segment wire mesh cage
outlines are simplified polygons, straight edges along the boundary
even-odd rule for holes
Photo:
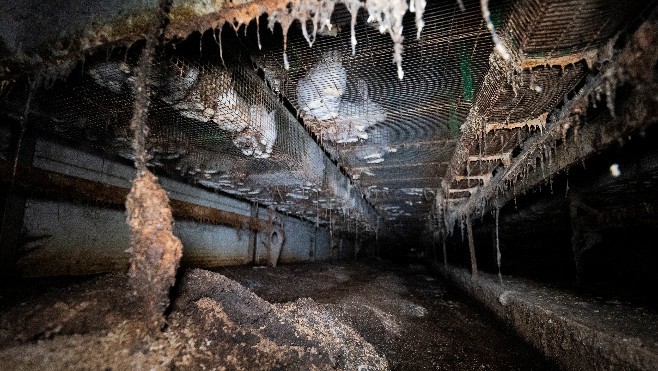
[[[416,17],[410,12],[402,19],[404,46],[402,65],[405,77],[400,81],[393,55],[393,45],[388,34],[380,33],[377,23],[369,22],[367,10],[361,9],[356,17],[354,36],[357,42],[354,54],[351,33],[352,12],[338,3],[331,18],[332,30],[318,33],[311,47],[299,24],[288,31],[286,52],[288,61],[288,71],[283,59],[283,45],[276,31],[272,36],[266,31],[260,30],[261,49],[257,48],[256,29],[251,28],[241,38],[250,51],[253,60],[262,70],[266,81],[291,102],[306,125],[338,163],[343,166],[384,218],[401,219],[425,215],[431,210],[431,202],[424,200],[419,203],[400,189],[423,189],[426,194],[439,188],[455,147],[456,140],[489,68],[489,59],[493,46],[490,35],[482,19],[479,3],[475,1],[464,1],[465,11],[461,10],[458,2],[432,2],[427,4],[423,16],[425,26],[417,39]],[[496,27],[504,24],[512,1],[501,1],[489,4]],[[399,193],[400,198],[392,210],[391,203],[372,197],[377,192]]]
[[[152,67],[148,148],[152,167],[200,185],[304,215],[318,215],[320,209],[342,212],[363,197],[375,207],[383,218],[412,220],[432,212],[433,199],[420,195],[436,194],[445,182],[456,192],[447,198],[460,198],[485,181],[483,177],[509,161],[509,153],[541,126],[520,123],[536,120],[555,107],[585,76],[590,66],[579,60],[557,68],[541,65],[542,58],[555,58],[566,63],[570,54],[581,56],[583,50],[602,45],[642,4],[630,1],[616,19],[604,22],[583,45],[585,26],[609,16],[616,8],[608,4],[593,5],[574,0],[559,1],[550,6],[531,0],[517,4],[511,0],[489,1],[490,21],[509,48],[514,62],[504,64],[492,53],[494,46],[478,0],[428,2],[419,23],[418,13],[405,12],[407,8],[420,2],[393,1],[405,10],[392,19],[369,11],[380,2],[291,2],[280,14],[263,14],[250,24],[233,23],[166,44]],[[64,83],[38,93],[31,115],[44,131],[132,160],[128,123],[132,112],[135,45],[123,53],[98,51]],[[569,29],[555,30],[545,18],[560,18],[560,26],[572,19]],[[469,136],[468,126],[483,129],[485,134]],[[514,130],[485,130],[496,125]],[[306,12],[317,5],[316,16]],[[268,24],[270,31],[257,25]]]
[[[348,205],[358,203],[356,192],[338,169],[333,165],[279,98],[246,62],[225,64],[218,59],[207,61],[160,53],[150,76],[151,96],[147,126],[150,130],[147,136],[148,166],[160,173],[170,175],[207,188],[274,207],[281,211],[320,223],[328,223],[331,215],[338,219],[341,214],[346,222],[359,219],[364,229],[372,229],[373,216],[368,213],[369,206],[363,205],[367,215],[358,211],[348,212]],[[91,58],[62,83],[40,87],[31,106],[30,122],[41,131],[128,161],[135,160],[131,146],[132,136],[129,124],[133,109],[133,83],[136,63],[127,53],[122,58]],[[5,98],[5,105],[17,108],[26,96],[16,90]]]

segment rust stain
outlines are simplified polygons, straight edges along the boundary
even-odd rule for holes
[[[595,49],[559,56],[544,57],[524,56],[520,57],[520,61],[518,62],[518,66],[524,69],[530,69],[542,66],[558,66],[563,68],[569,65],[574,65],[579,62],[584,60],[587,64],[591,66],[593,62],[599,58],[599,49]]]
[[[472,162],[489,161],[495,161],[499,160],[502,161],[505,166],[509,166],[511,163],[512,159],[512,155],[509,151],[508,153],[504,153],[486,156],[474,155],[468,157],[468,161]]]
[[[511,130],[511,129],[527,127],[537,127],[541,128],[545,127],[546,121],[548,116],[548,112],[545,113],[536,118],[517,122],[487,123],[485,131],[487,132],[505,129]]]
[[[48,41],[31,49],[0,57],[4,68],[0,72],[0,81],[11,81],[20,75],[44,66],[71,66],[71,63],[81,59],[86,52],[106,44],[122,44],[129,45],[147,36],[156,21],[157,7],[136,9],[128,13],[118,14],[110,19],[98,19],[83,30],[62,29],[63,37]],[[166,29],[165,38],[170,39],[176,37],[187,37],[190,33],[220,27],[226,22],[242,25],[247,24],[262,13],[285,9],[287,2],[274,0],[251,1],[245,0],[227,2],[223,0],[213,0],[205,2],[187,0],[175,3],[169,14],[170,24]]]
[[[201,6],[197,3],[193,2],[186,2],[175,5],[172,9],[170,16],[171,23],[167,26],[166,38],[185,37],[190,33],[194,31],[204,31],[210,28],[217,28],[221,27],[226,23],[230,24],[237,30],[241,25],[246,25],[264,13],[273,14],[273,12],[286,8],[288,1],[278,0],[262,0],[258,1],[242,0],[229,3],[222,1],[215,1],[205,6]]]
[[[84,202],[94,203],[116,208],[123,209],[129,190],[124,188],[31,167],[19,166],[15,180],[14,189],[27,195],[65,201]],[[269,231],[272,227],[268,221],[259,219],[178,200],[170,200],[173,215],[175,219],[186,220],[191,220],[207,224],[226,225],[239,229],[246,229],[258,231]],[[0,175],[2,183],[8,182],[11,169],[10,164],[5,161],[0,161]]]
[[[472,180],[481,181],[483,186],[487,186],[491,181],[492,177],[492,173],[487,173],[480,175],[460,176],[461,175],[455,176],[455,180],[459,182],[459,181],[463,181],[465,180],[467,181]]]

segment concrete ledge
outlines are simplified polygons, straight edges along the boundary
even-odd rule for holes
[[[445,279],[452,282],[482,303],[498,317],[517,331],[519,335],[565,369],[592,370],[612,369],[619,370],[655,370],[658,363],[658,315],[650,310],[634,307],[617,302],[605,302],[581,298],[569,293],[542,286],[525,280],[504,278],[502,285],[496,276],[481,273],[473,280],[469,271],[448,267],[435,267]]]

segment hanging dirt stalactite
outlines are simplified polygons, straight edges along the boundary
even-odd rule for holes
[[[146,167],[147,158],[146,141],[148,130],[146,123],[149,103],[149,82],[150,70],[156,46],[167,22],[167,14],[169,7],[169,1],[160,1],[158,20],[153,31],[147,38],[135,76],[135,100],[131,128],[133,132],[133,148],[137,173],[126,201],[128,223],[131,229],[131,261],[129,273],[134,291],[142,308],[146,326],[153,334],[161,329],[164,322],[163,314],[169,303],[169,289],[175,282],[175,276],[182,254],[182,243],[173,233],[173,219],[167,194],[158,184],[157,179]]]

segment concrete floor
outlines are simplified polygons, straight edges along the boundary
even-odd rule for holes
[[[466,298],[420,265],[395,265],[376,261],[368,263],[282,265],[276,268],[254,267],[219,268],[216,273],[197,269],[181,271],[167,319],[168,327],[158,338],[151,338],[139,330],[139,318],[124,274],[112,274],[86,278],[33,279],[13,283],[0,292],[0,369],[154,368],[160,369],[222,369],[352,369],[437,370],[531,370],[556,369],[555,365],[510,331],[475,302]]]
[[[266,300],[275,303],[289,302],[301,298],[309,297],[324,306],[344,322],[349,324],[367,341],[374,345],[375,349],[387,358],[391,369],[400,370],[532,370],[555,369],[556,365],[547,360],[538,352],[518,337],[478,304],[451,287],[441,278],[435,276],[422,265],[398,265],[381,262],[371,262],[367,264],[310,264],[281,266],[275,269],[246,267],[222,268],[217,271],[241,283]]]

